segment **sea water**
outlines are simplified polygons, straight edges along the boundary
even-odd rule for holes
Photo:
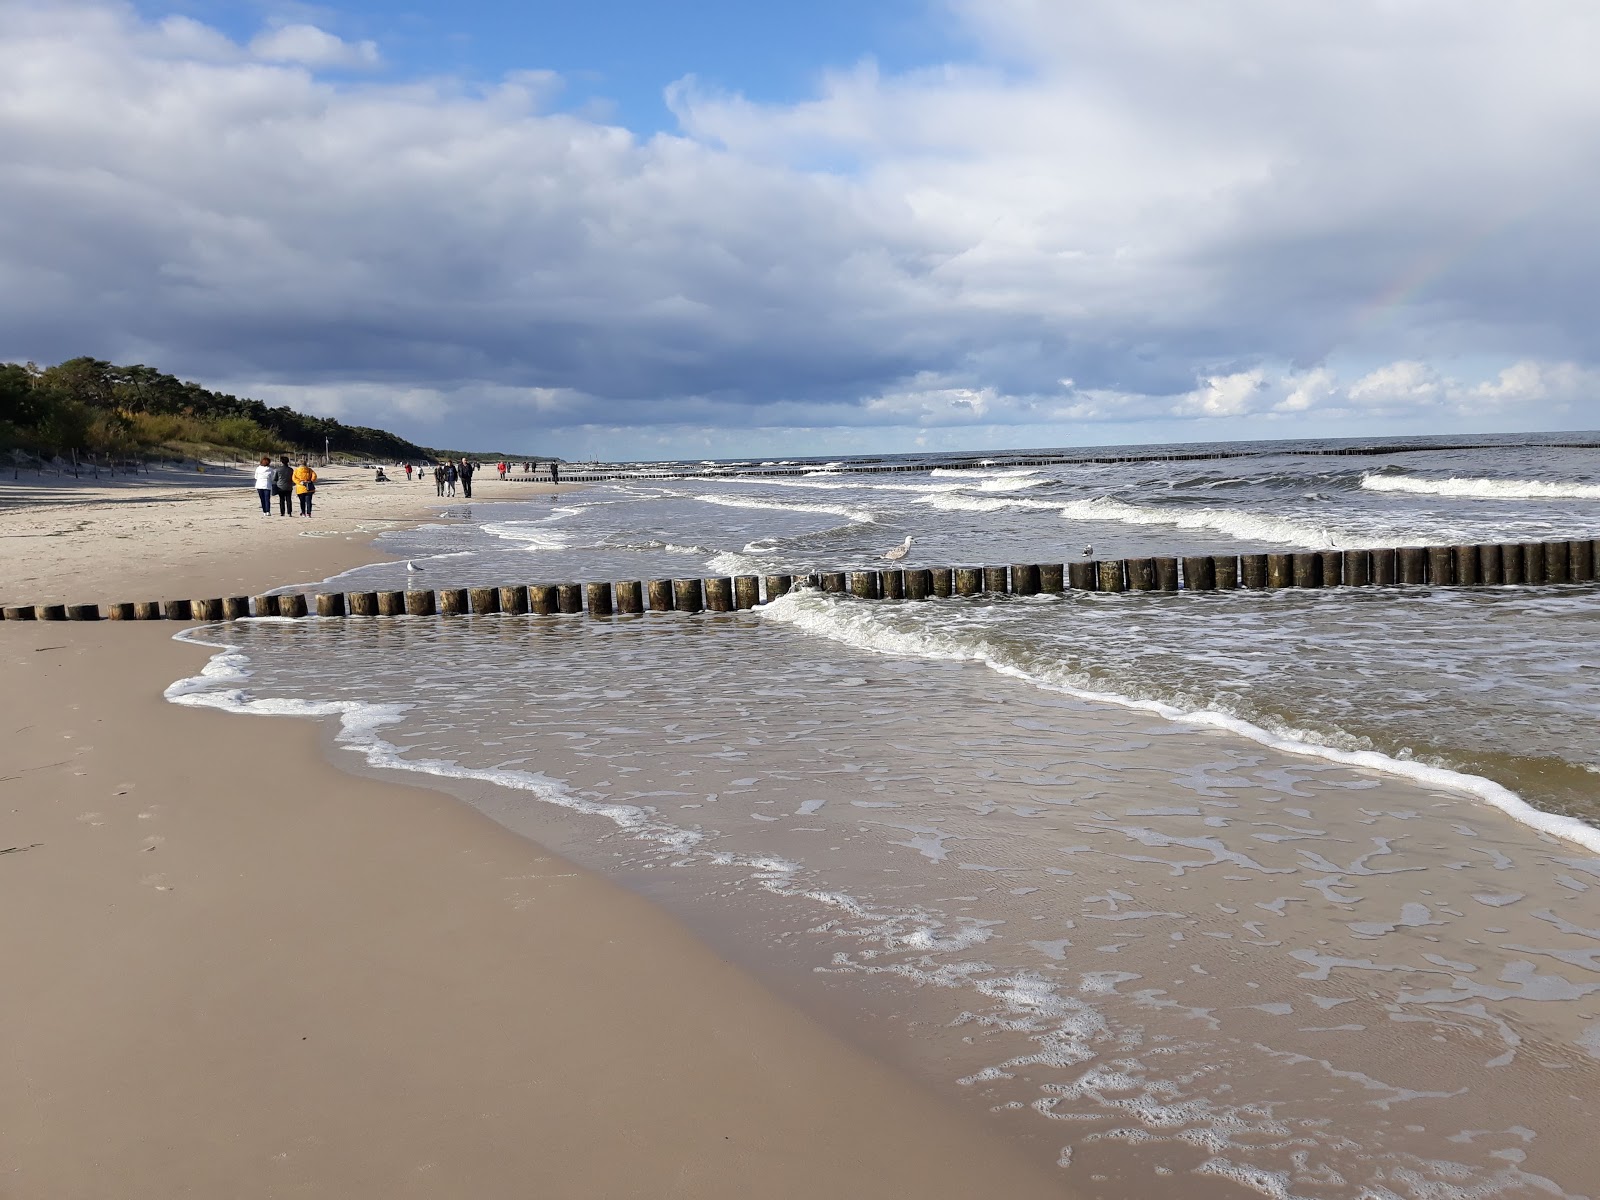
[[[228,648],[172,698],[248,712],[338,716],[341,757],[367,771],[421,773],[507,824],[647,895],[842,1032],[950,1092],[1055,1162],[1083,1194],[1441,1197],[1600,1194],[1584,1106],[1600,1081],[1600,588],[1579,586],[1038,596],[867,603],[805,590],[751,613],[609,619],[508,617],[235,623],[193,635]],[[1211,462],[947,468],[934,458],[888,477],[825,463],[803,477],[634,480],[515,503],[452,505],[426,526],[381,540],[433,586],[867,568],[910,533],[912,566],[1288,549],[1519,540],[1600,535],[1600,451],[1541,446],[1328,459],[1306,445]],[[347,591],[406,587],[404,565],[380,564],[337,578]]]

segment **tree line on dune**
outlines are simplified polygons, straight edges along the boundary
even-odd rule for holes
[[[161,448],[182,447],[189,454],[220,448],[254,454],[272,451],[339,452],[388,461],[421,461],[436,454],[385,430],[356,426],[206,389],[144,365],[120,366],[86,356],[42,368],[33,364],[0,363],[0,450],[20,450],[40,455],[93,454],[115,458],[143,456]]]

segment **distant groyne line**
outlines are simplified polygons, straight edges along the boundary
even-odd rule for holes
[[[1191,462],[1286,456],[1328,457],[1386,456],[1416,453],[1487,449],[1600,449],[1600,442],[1497,443],[1464,442],[1425,446],[1394,444],[1294,450],[1274,449],[1109,455],[1079,454],[1012,456],[974,456],[935,462],[901,463],[847,462],[835,467],[824,464],[781,465],[754,464],[740,467],[654,468],[637,465],[562,468],[559,481],[571,483],[733,477],[797,477],[820,473],[839,474],[925,473],[931,470],[974,470],[1063,465],[1094,465],[1169,462]],[[549,474],[507,475],[510,482],[549,483]]]
[[[1394,548],[1153,557],[987,566],[908,568],[615,581],[520,584],[430,590],[335,592],[275,592],[251,596],[87,604],[6,605],[0,611],[5,621],[167,620],[213,622],[254,617],[420,617],[503,614],[608,616],[666,612],[737,612],[770,603],[800,586],[866,600],[924,601],[932,598],[1089,592],[1177,592],[1382,587],[1395,589],[1500,585],[1558,585],[1596,581],[1600,538],[1557,541],[1416,546]]]

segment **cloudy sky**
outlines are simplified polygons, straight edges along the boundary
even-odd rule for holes
[[[446,444],[581,457],[768,455],[1404,433],[1594,429],[1600,420],[1600,7],[1591,0],[649,0],[339,0],[317,5],[269,0],[0,0],[0,358],[51,362],[79,354],[148,364],[224,389]]]

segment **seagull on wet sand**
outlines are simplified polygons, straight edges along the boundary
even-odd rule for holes
[[[884,560],[897,561],[905,558],[912,543],[912,538],[909,534],[902,544],[887,551],[883,555]]]

